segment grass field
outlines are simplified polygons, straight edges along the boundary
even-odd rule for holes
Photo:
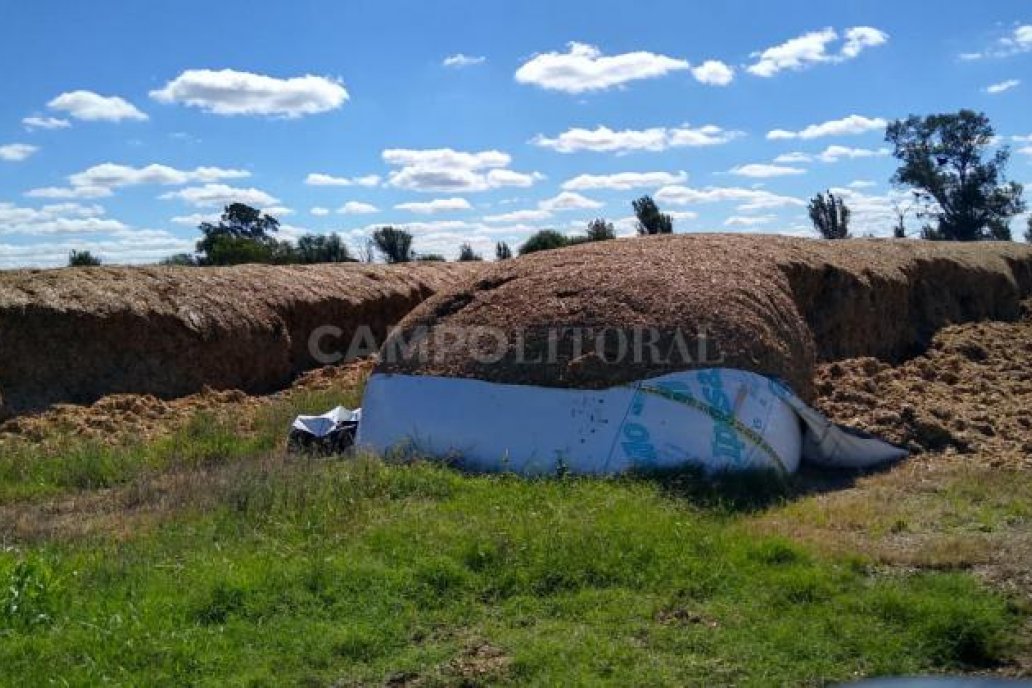
[[[0,681],[8,685],[474,685],[478,684],[749,685],[815,685],[872,675],[956,671],[1021,673],[1027,651],[1028,599],[976,570],[995,561],[991,551],[1026,530],[1031,479],[1018,472],[973,476],[962,467],[943,470],[913,489],[905,473],[865,478],[870,484],[813,492],[814,480],[779,480],[772,476],[710,484],[691,475],[635,478],[526,480],[511,476],[470,476],[424,462],[394,464],[366,456],[351,460],[287,457],[280,446],[286,421],[295,413],[357,400],[358,389],[296,395],[258,410],[248,430],[213,416],[200,416],[174,435],[150,443],[112,447],[68,442],[47,448],[11,445],[0,457]]]

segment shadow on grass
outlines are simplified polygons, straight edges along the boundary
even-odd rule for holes
[[[687,500],[701,507],[733,513],[747,513],[764,510],[802,497],[853,488],[859,478],[888,470],[895,464],[891,463],[868,469],[831,469],[802,465],[796,474],[787,474],[773,469],[732,472],[708,473],[697,467],[636,473],[635,478],[653,481],[669,496]]]

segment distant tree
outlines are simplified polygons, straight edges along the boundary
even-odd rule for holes
[[[445,262],[448,260],[441,254],[432,253],[428,254],[419,254],[415,256],[415,260],[421,262]]]
[[[928,239],[965,241],[984,240],[1010,240],[1009,219],[1025,210],[1021,184],[1004,180],[1010,150],[1004,145],[985,160],[983,156],[994,141],[994,131],[986,114],[962,109],[956,113],[935,114],[924,117],[913,115],[904,120],[896,120],[887,126],[885,139],[894,146],[893,155],[902,162],[892,178],[893,183],[912,187],[925,206],[924,215],[934,220],[937,225],[928,227],[921,233]]]
[[[469,243],[463,243],[460,247],[458,259],[459,262],[465,262],[482,261],[483,259],[481,255],[477,254]]]
[[[374,263],[376,260],[376,245],[373,239],[371,237],[366,239],[361,251],[360,260],[364,263]]]
[[[673,222],[670,215],[660,212],[659,208],[651,196],[646,195],[632,201],[632,207],[637,218],[637,230],[639,235],[669,234],[673,232]]]
[[[829,190],[827,194],[819,193],[810,200],[808,208],[810,218],[816,230],[826,239],[844,239],[849,237],[848,224],[850,212],[841,197],[837,197]]]
[[[893,206],[893,211],[896,217],[896,223],[893,228],[893,234],[894,238],[906,238],[906,217],[911,208],[910,204],[895,203]]]
[[[100,266],[102,263],[101,259],[92,255],[90,251],[86,250],[80,251],[76,250],[72,250],[69,255],[68,262],[68,267],[85,267]]]
[[[296,257],[298,262],[304,264],[351,262],[356,262],[355,258],[351,256],[349,249],[336,232],[327,235],[307,234],[300,237],[297,241]]]
[[[412,235],[407,231],[390,226],[385,226],[375,231],[372,236],[373,241],[387,263],[399,263],[411,261],[414,256],[411,246],[412,242]]]
[[[272,235],[279,230],[279,221],[255,208],[242,203],[233,203],[225,207],[218,223],[204,222],[198,227],[203,236],[196,246],[199,265],[229,265],[245,263],[267,263],[276,261],[283,252]]]
[[[506,241],[496,242],[495,253],[496,260],[504,260],[512,258],[512,252]]]
[[[566,236],[554,230],[548,229],[544,229],[539,231],[532,235],[518,248],[518,254],[523,255],[539,251],[560,248],[568,245],[569,241]]]
[[[187,253],[177,253],[161,260],[159,264],[166,266],[183,266],[196,267],[198,264],[197,258],[193,254]]]
[[[588,241],[598,241],[615,239],[615,229],[613,223],[607,221],[603,218],[598,218],[591,220],[588,224],[586,233]]]
[[[1025,242],[1032,243],[1032,216],[1028,217],[1027,228],[1024,235]]]

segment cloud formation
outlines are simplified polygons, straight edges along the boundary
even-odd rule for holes
[[[783,71],[799,71],[820,63],[838,63],[853,59],[860,55],[865,49],[882,45],[888,41],[888,34],[876,28],[864,26],[848,28],[841,36],[836,30],[830,27],[810,32],[752,54],[758,60],[745,69],[751,74],[762,77],[771,77]],[[838,51],[828,49],[841,40]]]
[[[85,121],[95,121],[118,122],[125,120],[136,121],[147,121],[148,116],[126,100],[116,96],[103,96],[94,92],[85,90],[78,90],[60,94],[47,104],[50,109],[67,113],[70,117]]]
[[[677,71],[690,69],[691,65],[685,60],[645,51],[638,51],[609,56],[604,56],[597,47],[584,43],[570,42],[565,53],[551,52],[537,54],[518,68],[514,75],[517,82],[537,86],[544,89],[573,94],[605,90],[637,80],[656,78]]]
[[[508,169],[512,157],[506,153],[495,150],[488,150],[472,153],[445,148],[435,149],[387,149],[382,152],[384,162],[397,168],[389,173],[387,184],[393,187],[422,192],[442,191],[447,192],[474,192],[509,186],[518,187],[528,187],[544,177],[537,173],[523,173]]]
[[[716,125],[707,125],[694,128],[685,123],[679,127],[656,127],[640,130],[628,129],[616,131],[604,126],[599,126],[594,129],[572,128],[551,139],[539,133],[529,143],[563,153],[574,153],[583,151],[625,153],[636,151],[661,151],[671,148],[721,145],[742,136],[742,132],[726,130]]]
[[[838,120],[832,120],[817,124],[810,125],[799,131],[793,131],[782,129],[775,129],[768,132],[766,136],[767,140],[811,139],[829,136],[855,135],[877,130],[884,130],[887,125],[887,120],[878,117],[872,118],[853,114]]]
[[[193,69],[185,71],[161,88],[150,92],[151,98],[163,103],[177,103],[219,115],[251,115],[293,118],[326,112],[341,107],[349,98],[348,92],[339,80],[311,75],[282,79],[265,75],[228,69],[219,70]]]

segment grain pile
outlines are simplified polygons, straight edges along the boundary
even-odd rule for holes
[[[886,240],[816,241],[782,236],[672,235],[602,242],[540,253],[492,265],[474,279],[425,301],[402,321],[396,340],[383,349],[379,371],[480,378],[492,381],[553,386],[604,387],[676,370],[719,365],[781,377],[805,398],[812,398],[816,362],[867,356],[894,362],[923,352],[939,329],[949,324],[990,319],[1005,321],[1019,317],[1021,300],[1032,291],[1032,248],[1010,243],[961,244]],[[583,340],[565,328],[632,331],[636,328],[657,328],[660,358],[676,350],[678,332],[690,339],[705,331],[709,346],[705,360],[636,361],[621,353],[616,337]],[[505,351],[498,352],[497,339],[476,339],[475,345],[454,345],[454,340],[434,333],[486,326],[504,334]],[[394,345],[411,341],[423,329],[423,349]]]
[[[245,266],[203,269],[164,267],[0,271],[0,418],[42,408],[57,402],[88,403],[108,394],[133,393],[171,399],[208,389],[238,389],[254,394],[284,387],[298,373],[317,365],[308,351],[309,334],[322,324],[339,327],[343,337],[327,342],[345,348],[356,328],[365,324],[377,338],[420,302],[439,289],[456,284],[477,269],[467,264],[412,264],[398,267],[355,264],[311,266]]]
[[[918,453],[935,452],[981,455],[989,465],[1032,468],[1032,318],[1028,314],[1015,323],[987,322],[950,326],[938,332],[925,354],[893,366],[873,358],[860,358],[821,364],[816,372],[817,407],[834,420],[878,435]]]

